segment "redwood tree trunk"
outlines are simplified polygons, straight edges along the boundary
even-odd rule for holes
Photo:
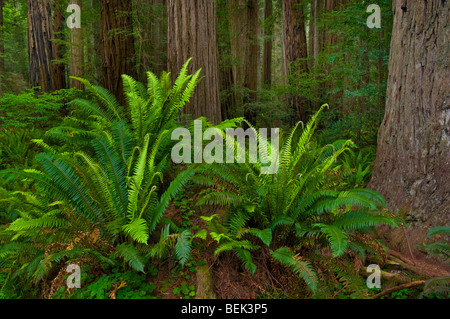
[[[84,77],[84,48],[83,37],[81,28],[73,28],[70,32],[70,37],[71,41],[70,48],[70,75],[77,77]],[[70,82],[70,86],[77,89],[82,90],[83,88],[83,84],[77,80],[71,79]],[[70,3],[76,4],[82,9],[82,0],[75,0]]]
[[[54,57],[54,47],[52,41],[53,37],[52,16],[50,0],[28,0],[28,37],[29,59],[29,81],[31,87],[41,87],[42,92],[49,92],[53,91],[55,87],[54,80],[54,69],[51,64]]]
[[[55,40],[54,45],[55,59],[59,61],[54,64],[54,76],[55,90],[66,89],[65,63],[62,61],[63,57],[63,46],[59,41],[63,40],[63,26],[65,22],[65,18],[64,14],[58,4],[58,1],[55,1],[53,6],[54,10],[54,22],[53,20],[54,38]]]
[[[147,82],[147,71],[151,71],[157,75],[166,70],[167,64],[167,8],[167,0],[140,0],[134,2],[135,9],[137,37],[136,39],[137,45],[137,61],[139,64],[139,74],[141,81]]]
[[[247,0],[247,16],[245,18],[247,22],[246,32],[247,30],[247,48],[244,61],[245,73],[244,86],[248,92],[245,96],[244,100],[244,104],[253,103],[257,100],[258,81],[259,53],[260,51],[258,41],[259,15],[258,0]],[[249,122],[255,125],[257,116],[251,107],[245,107],[244,115]]]
[[[235,104],[238,109],[238,115],[243,117],[244,89],[243,91],[245,76],[245,63],[246,49],[248,44],[247,41],[247,20],[246,22],[247,9],[246,0],[228,0],[228,4],[230,24],[230,34],[231,54],[234,61],[232,68],[233,74]]]
[[[449,80],[450,76],[449,65],[450,56],[448,40],[450,1],[417,1],[393,0],[394,20],[389,67],[389,75],[385,117],[379,132],[378,151],[372,179],[369,187],[378,191],[385,196],[391,209],[405,214],[414,227],[410,238],[412,246],[421,242],[429,226],[438,225],[450,225],[450,114],[449,103],[450,89]],[[405,239],[401,236],[391,237],[399,249],[405,249]]]
[[[264,34],[264,38],[263,61],[263,84],[269,86],[272,84],[272,67],[273,45],[273,38],[272,40],[273,34],[274,25],[273,14],[273,5],[272,0],[265,0],[265,13]]]
[[[134,65],[135,52],[134,45],[132,15],[132,1],[122,0],[100,0],[100,21],[102,48],[102,68],[103,86],[117,97],[118,101],[123,105],[125,104],[125,97],[123,91],[122,75],[125,74],[136,77]]]
[[[201,68],[204,79],[200,82],[189,104],[184,111],[186,114],[190,114],[195,118],[203,116],[207,117],[210,121],[216,124],[220,123],[222,119],[219,88],[220,86],[219,78],[218,47],[216,33],[216,17],[215,2],[210,0],[168,0],[168,69],[175,78],[177,76],[183,64],[191,57],[190,71],[193,72]]]
[[[283,36],[284,58],[283,66],[285,69],[285,73],[289,76],[298,72],[308,72],[308,67],[306,59],[308,55],[308,50],[306,38],[306,30],[302,4],[302,0],[283,0]],[[294,121],[307,121],[307,115],[305,107],[307,101],[303,98],[294,95],[290,100],[291,106],[295,112]]]

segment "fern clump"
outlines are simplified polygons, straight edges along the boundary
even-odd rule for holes
[[[52,260],[44,258],[43,244],[39,244],[33,256],[37,262],[29,261],[18,264],[11,260],[20,272],[27,270],[29,276],[39,281],[51,269],[50,265],[76,258],[81,254],[93,254],[99,259],[113,263],[118,259],[125,261],[131,268],[144,273],[150,257],[163,255],[152,252],[172,250],[183,265],[189,257],[193,235],[188,230],[172,234],[167,227],[159,243],[150,237],[158,227],[169,203],[194,174],[194,166],[183,170],[170,182],[163,179],[170,164],[171,131],[176,127],[178,114],[192,95],[199,80],[199,71],[193,75],[187,75],[188,60],[172,87],[169,74],[163,73],[159,78],[149,71],[147,88],[127,75],[123,76],[125,94],[127,98],[127,105],[121,106],[112,94],[103,88],[91,84],[86,80],[80,79],[93,99],[77,99],[71,102],[74,116],[65,123],[76,123],[75,127],[65,126],[52,129],[46,134],[65,142],[69,140],[71,147],[61,148],[49,145],[42,140],[34,141],[46,150],[36,157],[38,169],[0,171],[0,177],[11,183],[25,182],[30,192],[18,192],[2,190],[2,200],[12,204],[18,216],[0,230],[1,239],[12,244],[33,243],[44,241],[51,243],[60,242],[62,250],[51,253]],[[79,234],[98,233],[102,243],[111,249],[92,249],[92,242],[81,242]],[[14,255],[19,247],[4,245],[1,254]],[[9,280],[17,277],[15,272]]]
[[[198,205],[221,205],[229,207],[226,219],[221,225],[215,217],[206,218],[210,228],[210,234],[218,243],[216,254],[232,250],[242,260],[245,267],[253,274],[257,270],[250,253],[264,246],[269,248],[274,259],[289,268],[307,283],[311,291],[317,291],[318,280],[313,267],[308,261],[306,256],[302,256],[301,251],[313,251],[320,247],[329,247],[334,258],[342,257],[351,250],[361,253],[365,250],[353,240],[352,233],[364,231],[379,224],[388,224],[395,227],[398,223],[386,212],[386,203],[381,195],[369,189],[353,189],[342,191],[335,190],[327,185],[327,173],[334,168],[339,157],[353,145],[351,141],[337,141],[331,145],[318,146],[313,137],[319,115],[326,106],[322,106],[303,129],[300,135],[296,135],[301,123],[284,136],[284,141],[278,156],[279,170],[277,174],[267,175],[261,173],[263,165],[260,161],[256,163],[201,165],[192,180],[205,188]],[[268,140],[257,134],[258,144],[264,143],[271,147]],[[235,144],[235,154],[246,151]]]

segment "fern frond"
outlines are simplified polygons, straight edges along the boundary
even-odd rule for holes
[[[190,256],[191,251],[192,239],[192,235],[190,231],[191,230],[186,230],[179,234],[177,241],[175,245],[175,253],[179,261],[182,266],[187,262]]]
[[[130,223],[123,226],[123,231],[128,235],[135,241],[139,243],[146,244],[148,243],[149,237],[149,229],[147,223],[147,221],[141,218],[139,218],[134,220]]]
[[[271,251],[272,257],[281,264],[289,268],[296,274],[305,281],[307,285],[312,292],[316,292],[318,285],[318,279],[316,274],[311,265],[306,261],[302,260],[300,256],[293,253],[290,249],[286,247],[282,247],[275,251]]]
[[[123,258],[124,261],[128,263],[133,270],[140,272],[145,273],[145,264],[143,258],[139,252],[134,246],[127,243],[123,243],[116,247],[116,251],[115,251],[113,256],[116,258]]]
[[[347,236],[341,229],[333,225],[316,224],[312,226],[320,228],[321,232],[325,234],[330,244],[334,257],[339,257],[343,255],[347,251],[348,247],[348,243]]]
[[[241,260],[245,268],[253,275],[255,274],[257,270],[257,266],[254,264],[252,256],[249,250],[244,249],[240,248],[235,248],[234,250],[239,259]]]

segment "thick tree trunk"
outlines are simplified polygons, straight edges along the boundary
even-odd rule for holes
[[[323,43],[323,34],[322,30],[320,30],[318,25],[320,21],[320,15],[322,11],[323,7],[323,0],[312,0],[311,3],[310,15],[309,26],[309,58],[310,56],[309,62],[309,66],[311,70],[318,62],[319,54],[321,50],[321,47]]]
[[[220,87],[219,77],[218,48],[216,32],[216,17],[215,2],[208,0],[168,0],[168,68],[174,77],[176,77],[182,66],[188,59],[192,57],[192,61],[190,65],[190,71],[193,72],[201,68],[204,79],[200,82],[190,103],[184,111],[186,114],[190,114],[195,118],[203,116],[207,117],[210,121],[217,124],[222,121],[219,86]]]
[[[219,47],[218,45],[220,59],[219,64],[220,91],[220,95],[222,118],[224,120],[233,117],[233,113],[235,112],[236,103],[234,86],[232,50],[231,45],[231,27],[227,0],[224,0],[215,2],[218,4],[217,9],[218,21],[217,32]]]
[[[410,240],[413,247],[422,241],[429,225],[450,225],[450,110],[449,106],[450,88],[449,82],[450,74],[449,68],[450,58],[448,39],[450,1],[417,1],[393,0],[394,20],[389,67],[389,75],[385,118],[379,131],[378,150],[372,179],[368,187],[378,191],[385,196],[391,210],[404,214],[413,225]],[[406,239],[397,232],[390,232],[390,238],[397,249],[405,249]]]
[[[103,86],[115,95],[121,104],[125,104],[125,97],[123,91],[122,75],[125,74],[136,77],[136,73],[134,60],[135,56],[132,15],[132,2],[125,0],[100,0],[100,22],[102,45],[102,68]]]
[[[247,13],[247,9],[246,0],[228,0],[229,15],[230,21],[230,34],[231,52],[234,62],[232,67],[235,99],[235,104],[238,109],[238,116],[243,116],[244,92],[243,92],[245,77],[245,63],[246,49],[248,44],[247,41],[247,23],[246,19]]]
[[[272,40],[273,34],[274,25],[273,12],[273,0],[265,0],[265,13],[264,36],[263,63],[263,84],[269,87],[272,83],[272,68],[273,46],[273,38]]]
[[[52,65],[52,61],[54,58],[54,46],[52,42],[53,37],[52,16],[50,0],[28,0],[28,37],[29,59],[29,81],[31,87],[41,87],[42,92],[49,92],[53,91],[55,87],[54,78],[54,68]]]
[[[62,61],[63,57],[63,47],[60,41],[64,40],[63,39],[63,27],[65,22],[65,18],[64,14],[58,4],[58,1],[55,1],[53,6],[54,12],[54,22],[53,20],[54,38],[56,40],[54,43],[55,60],[59,60],[54,63],[54,76],[55,90],[65,89],[67,87],[66,82],[65,67],[65,63]]]
[[[247,23],[247,49],[244,61],[245,72],[244,87],[248,92],[244,98],[244,104],[253,103],[257,101],[259,56],[258,32],[259,24],[259,15],[258,0],[247,0],[247,15],[246,19]],[[245,107],[244,114],[245,117],[250,123],[255,124],[257,116],[251,107]]]
[[[146,72],[151,71],[157,75],[166,70],[167,64],[167,17],[166,0],[141,0],[139,1],[134,1],[136,7],[135,10],[137,30],[136,40],[137,44],[137,61],[139,65],[140,80],[146,82]]]
[[[84,77],[84,47],[82,29],[80,28],[73,28],[70,32],[70,37],[71,41],[70,46],[70,76],[79,77]],[[83,84],[76,80],[70,78],[70,87],[75,88],[81,90],[83,89]],[[82,9],[82,0],[75,0],[70,3],[76,4]]]
[[[285,69],[285,73],[289,76],[299,72],[308,72],[308,67],[307,62],[308,50],[306,38],[306,30],[302,4],[302,0],[283,0],[283,36],[284,58],[283,66]],[[307,121],[307,113],[305,107],[307,102],[305,99],[298,96],[293,96],[290,100],[291,106],[295,112],[294,121]]]

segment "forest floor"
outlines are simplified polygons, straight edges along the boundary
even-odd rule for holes
[[[186,287],[196,287],[196,298],[205,299],[301,299],[310,298],[311,294],[307,289],[303,281],[286,269],[273,261],[268,250],[260,249],[258,255],[253,256],[258,269],[253,276],[244,269],[239,259],[233,254],[213,255],[217,245],[210,237],[202,246],[194,248],[192,252],[192,260],[182,269],[177,268],[175,259],[166,260],[155,266],[159,271],[157,276],[148,279],[157,285],[157,298],[168,299],[180,299],[186,297],[189,291]],[[441,263],[422,254],[416,254],[413,259],[410,255],[389,248],[389,243],[385,243],[389,249],[385,263],[382,267],[383,290],[426,280],[430,278],[450,275],[449,265]],[[200,216],[222,215],[224,211],[219,207],[206,207],[200,208],[190,219],[194,225],[201,229],[206,229],[206,225]],[[183,216],[179,209],[172,203],[166,211],[166,216],[178,224],[182,222]],[[367,276],[362,269],[360,272],[362,277]],[[337,292],[331,298],[339,298]],[[414,296],[418,295],[420,291],[416,289]],[[178,288],[185,287],[185,292]]]

